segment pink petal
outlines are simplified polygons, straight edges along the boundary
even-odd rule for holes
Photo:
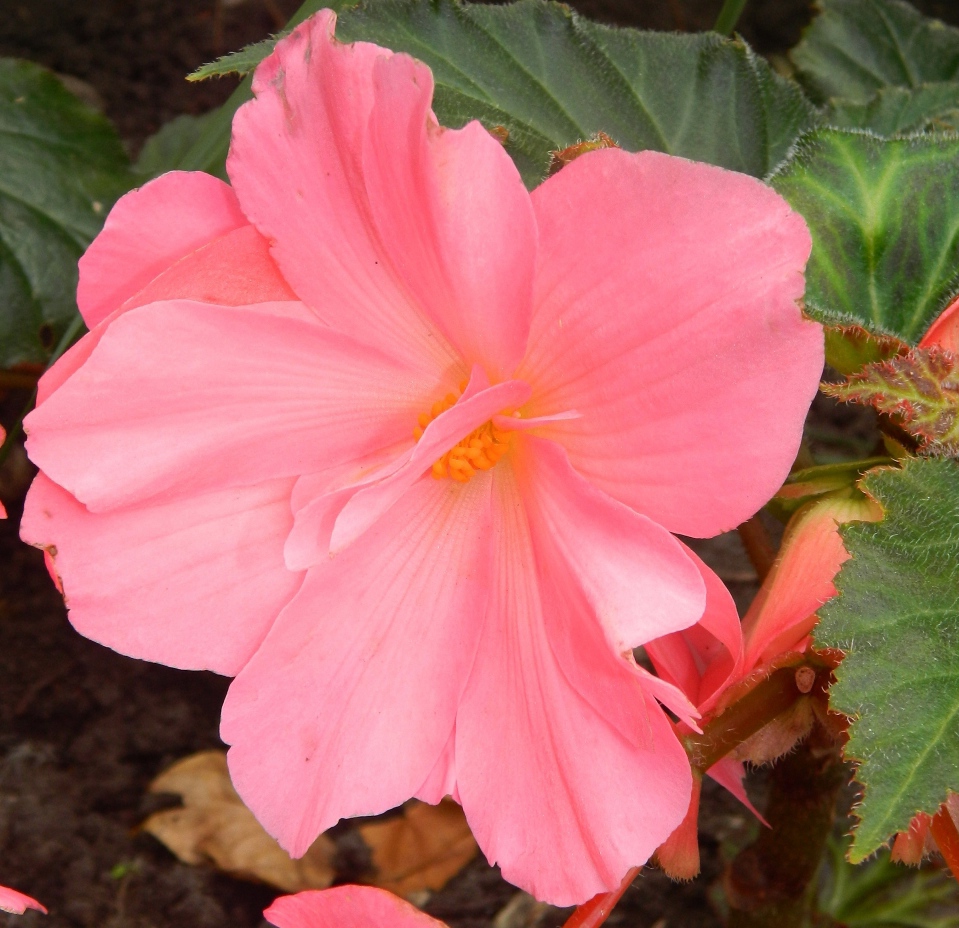
[[[249,487],[214,491],[169,502],[94,514],[40,472],[29,491],[21,524],[21,538],[53,554],[54,568],[63,585],[71,623],[83,635],[128,655],[186,669],[207,669],[233,676],[249,660],[284,605],[295,595],[303,576],[288,571],[283,561],[283,544],[292,522],[289,503],[293,480],[287,478]]]
[[[295,856],[303,853],[318,834],[343,817],[379,813],[402,803],[423,786],[447,745],[482,626],[487,596],[490,551],[489,474],[482,474],[463,485],[424,477],[364,536],[334,560],[310,570],[300,592],[283,613],[257,653],[232,684],[223,709],[221,735],[232,746],[229,756],[233,784],[264,826]]]
[[[938,346],[955,354],[959,354],[959,298],[957,298],[937,317],[922,338],[918,347],[923,348]]]
[[[480,646],[456,722],[456,774],[459,793],[472,830],[488,859],[499,863],[505,878],[541,899],[559,905],[575,904],[618,886],[627,870],[644,862],[685,817],[691,790],[689,762],[666,717],[630,675],[634,687],[624,684],[620,695],[623,700],[645,699],[645,731],[629,742],[570,683],[554,652],[554,618],[542,596],[550,588],[537,577],[536,557],[521,498],[503,462],[495,470],[493,514],[495,546],[489,608]],[[589,647],[603,637],[585,612],[579,638]]]
[[[21,915],[25,913],[27,909],[35,909],[47,915],[47,909],[33,898],[7,887],[0,886],[0,910],[13,914]]]
[[[550,441],[527,436],[517,457],[517,481],[529,514],[534,544],[541,559],[546,553],[538,543],[549,544],[549,556],[555,551],[567,571],[577,579],[600,622],[615,654],[624,654],[656,638],[691,626],[701,617],[707,601],[703,577],[683,546],[668,531],[597,490],[572,469],[563,448]]]
[[[337,554],[354,541],[373,524],[431,467],[432,463],[502,409],[521,405],[529,399],[529,386],[521,381],[508,381],[488,388],[457,403],[428,424],[405,464],[380,482],[359,490],[345,505],[336,518],[330,544],[330,554]]]
[[[737,609],[728,590],[716,574],[689,547],[683,546],[704,580],[706,591],[706,607],[701,619],[695,625],[680,632],[664,636],[648,643],[645,648],[659,675],[679,687],[705,713],[712,707],[729,682],[742,676],[743,662],[743,635]]]
[[[525,352],[529,329],[536,244],[536,227],[530,197],[503,146],[477,121],[457,131],[439,128],[430,109],[434,83],[428,67],[403,54],[376,59],[373,69],[374,98],[362,164],[374,221],[386,254],[419,306],[438,326],[469,364],[482,364],[496,380],[509,378]]]
[[[764,826],[771,827],[750,800],[745,790],[745,768],[743,763],[728,755],[715,764],[707,771],[707,775],[737,798]]]
[[[774,564],[743,621],[745,641],[744,676],[760,664],[795,646],[809,633],[816,623],[818,609],[836,594],[833,579],[849,556],[844,547],[838,529],[839,523],[857,520],[876,521],[883,515],[879,506],[868,499],[848,499],[829,497],[809,505],[791,521]]]
[[[236,306],[274,301],[289,301],[286,306],[274,302],[274,311],[311,320],[314,316],[304,305],[296,301],[269,255],[267,243],[252,226],[246,225],[206,244],[177,261],[97,323],[87,335],[67,351],[39,381],[37,402],[38,406],[86,362],[105,330],[123,311],[160,300],[187,299],[227,306]]]
[[[415,793],[415,798],[430,804],[438,804],[445,796],[451,796],[459,803],[459,796],[456,784],[455,755],[455,727],[444,749],[426,780]]]
[[[469,372],[435,326],[431,325],[385,254],[372,215],[362,161],[374,98],[373,71],[376,61],[393,53],[365,42],[345,45],[333,41],[334,13],[321,10],[277,44],[276,51],[257,68],[253,85],[256,99],[241,107],[234,119],[228,170],[245,213],[263,234],[274,242],[272,253],[292,289],[332,327],[418,365],[428,363],[440,369],[458,366],[458,379]]]
[[[798,305],[811,238],[803,222],[773,190],[750,177],[650,151],[635,154],[609,149],[585,154],[533,192],[540,242],[529,353],[516,375],[534,387],[530,417],[577,409],[582,418],[557,423],[542,432],[567,447],[572,465],[599,488],[675,532],[703,537],[734,527],[758,509],[782,483],[799,447],[804,416],[816,391],[823,362],[822,328],[802,318]]]
[[[111,323],[83,367],[27,418],[28,448],[32,461],[94,511],[127,505],[167,491],[184,493],[324,470],[410,437],[417,416],[437,390],[435,376],[412,370],[321,325],[270,311],[287,303],[234,309],[174,300],[128,311]]]
[[[268,922],[278,928],[443,928],[442,924],[421,912],[409,903],[384,890],[366,886],[344,885],[321,891],[306,891],[276,899],[263,914]]]
[[[205,173],[170,172],[121,197],[108,216],[103,229],[81,258],[77,301],[85,322],[91,329],[175,262],[213,240],[248,224],[229,185]]]

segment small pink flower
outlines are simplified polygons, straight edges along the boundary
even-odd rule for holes
[[[22,915],[29,909],[35,909],[47,915],[47,909],[33,898],[7,887],[0,886],[0,910],[12,914]]]
[[[444,924],[426,915],[407,902],[382,889],[363,886],[345,885],[322,891],[306,891],[276,899],[263,914],[268,922],[278,928],[447,928]]]
[[[461,803],[481,847],[513,882],[557,904],[576,903],[617,886],[627,869],[644,861],[684,817],[691,790],[690,766],[660,702],[692,724],[696,712],[678,688],[639,669],[631,649],[699,620],[709,579],[669,532],[708,536],[745,520],[777,489],[793,460],[822,366],[823,332],[797,309],[810,242],[805,225],[773,191],[751,178],[652,152],[599,151],[580,157],[529,195],[502,146],[475,121],[456,131],[440,128],[431,111],[432,75],[423,63],[369,44],[333,40],[334,15],[326,10],[293,31],[255,73],[255,98],[236,115],[228,167],[233,187],[198,174],[169,174],[122,198],[81,263],[80,306],[92,331],[45,376],[28,428],[30,456],[43,468],[28,498],[22,537],[53,552],[75,627],[88,636],[137,657],[235,675],[221,720],[235,786],[265,826],[295,855],[341,817],[379,813],[415,795],[432,803],[449,793]]]

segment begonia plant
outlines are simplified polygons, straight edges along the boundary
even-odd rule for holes
[[[294,857],[342,819],[386,813],[411,799],[458,802],[481,850],[509,882],[547,903],[576,907],[567,928],[597,928],[645,865],[684,881],[697,876],[704,776],[726,788],[757,818],[757,838],[731,855],[721,887],[727,925],[810,926],[856,905],[843,899],[829,854],[848,818],[852,864],[894,840],[893,859],[914,864],[936,852],[959,875],[959,727],[959,470],[959,119],[959,35],[897,0],[825,0],[782,77],[739,39],[604,28],[544,0],[485,7],[446,0],[374,0],[325,8],[310,0],[281,35],[204,67],[196,76],[251,74],[235,95],[166,160],[154,149],[130,167],[103,120],[88,115],[44,76],[12,66],[0,78],[32,93],[31,132],[54,124],[83,151],[81,176],[62,180],[60,227],[75,229],[77,317],[64,302],[65,271],[41,307],[42,330],[1,347],[11,389],[37,382],[21,426],[37,473],[25,502],[20,537],[42,550],[77,632],[131,657],[232,676],[220,726],[234,788],[267,831]],[[280,898],[264,914],[279,927],[441,925],[406,902],[371,887],[346,886]],[[819,387],[828,397],[872,410],[864,442],[824,453],[806,419]],[[738,529],[756,571],[758,591],[742,615],[699,541]],[[763,806],[747,793],[747,767],[769,766]],[[716,29],[728,34],[745,4],[728,0]],[[43,274],[24,249],[19,281]]]

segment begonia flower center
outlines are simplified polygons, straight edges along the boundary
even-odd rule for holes
[[[510,447],[510,433],[497,428],[491,421],[487,421],[469,434],[433,463],[431,470],[433,477],[437,479],[449,478],[456,481],[465,483],[478,472],[491,469]],[[414,437],[418,442],[429,423],[456,404],[466,387],[468,381],[463,381],[459,386],[459,395],[451,392],[433,404],[430,410],[419,415],[418,424],[413,431]]]

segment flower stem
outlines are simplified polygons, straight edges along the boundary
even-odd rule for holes
[[[637,867],[628,871],[620,885],[617,889],[610,892],[599,894],[577,908],[562,928],[597,928],[604,923],[642,868]]]
[[[820,923],[816,910],[816,875],[833,826],[837,796],[849,775],[841,759],[839,741],[818,722],[806,740],[793,752],[776,763],[770,778],[770,795],[764,814],[771,828],[762,829],[756,841],[737,856],[725,876],[724,886],[729,907],[728,928],[801,928]]]
[[[746,4],[747,0],[725,0],[724,4],[714,27],[714,31],[723,35],[730,35],[735,27],[741,15]]]
[[[747,521],[738,526],[737,530],[750,561],[756,570],[760,583],[764,580],[772,566],[776,556],[776,552],[768,532],[757,514]]]
[[[830,668],[816,660],[815,655],[806,655],[794,665],[778,668],[762,681],[753,686],[739,699],[704,725],[702,734],[693,734],[686,737],[684,743],[692,765],[703,774],[727,754],[793,705],[803,693],[824,691],[828,685]],[[802,690],[797,684],[797,673],[807,667],[815,671],[816,677],[811,687],[804,681]]]

